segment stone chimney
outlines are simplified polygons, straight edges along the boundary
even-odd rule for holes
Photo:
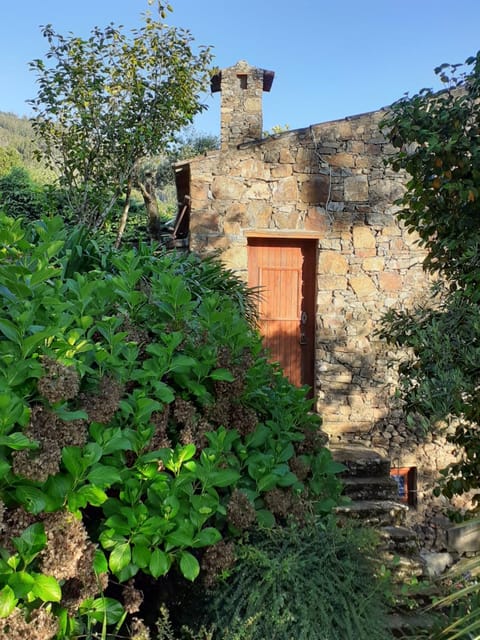
[[[245,61],[240,61],[234,66],[224,69],[212,77],[211,84],[212,92],[221,91],[221,146],[223,150],[236,147],[242,143],[262,138],[263,129],[262,96],[263,91],[270,91],[274,76],[274,72],[256,68],[251,66]]]

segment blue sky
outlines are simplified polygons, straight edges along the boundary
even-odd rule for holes
[[[264,129],[270,129],[275,125],[288,125],[292,129],[377,109],[390,104],[407,92],[411,94],[426,86],[439,87],[432,69],[443,62],[462,62],[480,49],[480,0],[308,0],[170,0],[174,10],[168,17],[168,23],[190,29],[196,43],[213,47],[215,65],[221,68],[230,66],[243,59],[256,66],[276,71],[271,93],[264,94]],[[48,48],[38,26],[51,23],[57,32],[88,36],[92,26],[105,26],[111,22],[130,28],[140,24],[142,14],[149,8],[146,0],[25,0],[15,3],[3,0],[0,12],[0,111],[9,111],[21,115],[29,115],[27,100],[36,94],[35,77],[28,67],[29,60],[43,57]],[[220,95],[204,96],[209,110],[195,120],[195,130],[199,133],[219,134],[219,107]]]

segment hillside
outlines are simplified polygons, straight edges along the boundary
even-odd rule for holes
[[[16,149],[19,153],[26,166],[37,165],[34,156],[34,151],[35,147],[33,130],[30,120],[25,117],[20,117],[12,113],[0,112],[0,147],[10,147]]]

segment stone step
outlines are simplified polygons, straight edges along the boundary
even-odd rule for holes
[[[390,570],[393,581],[397,583],[410,579],[413,577],[422,577],[425,573],[425,565],[420,556],[406,556],[389,551],[378,550],[378,554],[375,558],[376,561],[385,567]]]
[[[393,526],[391,525],[379,528],[378,532],[380,536],[380,549],[400,554],[411,557],[414,556],[418,556],[420,549],[419,540],[417,535],[412,529],[402,526],[397,525]]]
[[[394,501],[380,500],[359,500],[336,508],[336,512],[340,519],[344,521],[352,520],[361,522],[368,526],[377,528],[380,527],[400,525],[404,524],[409,508],[405,505]]]
[[[388,477],[390,473],[390,460],[383,457],[377,452],[360,445],[351,445],[329,444],[329,448],[335,460],[345,465],[347,469],[342,475],[346,477],[365,477],[384,476]]]
[[[354,500],[395,500],[398,495],[398,491],[397,484],[393,478],[387,476],[357,477],[348,477],[342,478],[344,485],[344,494]]]

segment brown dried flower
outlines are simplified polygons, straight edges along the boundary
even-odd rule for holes
[[[46,547],[41,551],[39,556],[43,573],[53,576],[58,580],[64,580],[75,577],[78,572],[78,567],[88,545],[88,535],[82,521],[67,511],[60,511],[46,514],[43,520],[47,541]]]
[[[132,614],[137,613],[140,609],[143,602],[143,593],[135,587],[134,579],[131,579],[123,588],[122,593],[124,608],[127,613]]]
[[[130,640],[151,640],[151,636],[148,628],[143,621],[137,618],[133,618],[131,622],[131,631]]]
[[[87,439],[87,432],[85,420],[64,421],[51,411],[37,404],[31,409],[30,421],[24,432],[28,438],[39,443],[39,448],[35,450],[21,450],[12,452],[13,470],[17,474],[35,481],[44,482],[49,476],[57,473],[60,467],[62,448],[66,446],[83,446]]]
[[[108,424],[113,417],[119,406],[119,402],[124,392],[124,386],[109,376],[104,376],[100,381],[98,392],[89,394],[82,394],[80,397],[82,405],[88,415],[90,421],[94,421],[104,424]]]
[[[12,539],[21,535],[26,528],[37,521],[37,517],[20,507],[13,509],[8,509],[4,510],[2,528],[0,538],[0,545],[12,552],[15,552],[15,548],[12,542]]]
[[[80,384],[80,378],[76,369],[72,366],[66,366],[48,357],[44,357],[42,362],[44,369],[44,375],[38,380],[38,391],[52,404],[64,400],[72,399],[78,395]]]
[[[233,542],[227,542],[221,540],[217,543],[207,548],[204,554],[201,562],[201,566],[203,573],[203,579],[206,586],[211,587],[215,584],[219,576],[225,571],[231,568],[235,563],[235,548]]]
[[[25,618],[24,613],[19,608],[15,608],[8,617],[0,619],[0,640],[51,640],[58,633],[58,621],[51,612],[44,608],[36,609],[30,613],[28,620]]]
[[[232,494],[227,509],[227,519],[230,524],[236,528],[241,530],[245,530],[251,527],[256,521],[256,513],[255,509],[244,492],[235,489]]]

